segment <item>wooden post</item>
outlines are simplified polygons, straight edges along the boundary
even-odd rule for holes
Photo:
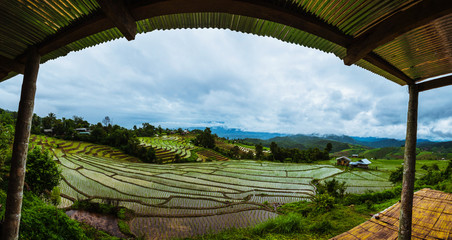
[[[40,56],[36,48],[34,46],[28,50],[25,68],[18,113],[15,130],[15,136],[12,155],[6,205],[5,220],[3,224],[2,235],[2,240],[14,240],[18,239],[22,204],[26,162],[33,113],[36,84],[40,61]]]
[[[418,97],[419,93],[417,85],[411,84],[413,85],[409,85],[409,101],[408,108],[406,140],[405,144],[404,161],[404,165],[403,180],[401,202],[399,232],[398,240],[410,240],[412,233],[412,213],[414,189],[415,173],[416,152],[417,130],[418,104]]]

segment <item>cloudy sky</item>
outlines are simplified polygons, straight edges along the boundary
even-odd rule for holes
[[[347,67],[334,55],[268,38],[224,30],[201,29],[189,30],[157,31],[137,36],[136,40],[129,42],[123,39],[107,43],[77,52],[41,65],[39,75],[35,106],[35,112],[42,117],[53,111],[58,117],[70,118],[75,115],[80,116],[92,123],[100,122],[105,116],[109,116],[115,124],[130,128],[134,125],[140,126],[144,122],[169,128],[218,125],[250,131],[259,131],[297,134],[343,134],[355,136],[370,136],[403,139],[405,135],[406,113],[408,98],[407,87],[402,87],[381,77],[355,66]],[[418,137],[434,140],[452,140],[452,86],[420,93],[419,126]],[[22,75],[0,83],[0,108],[17,111]]]

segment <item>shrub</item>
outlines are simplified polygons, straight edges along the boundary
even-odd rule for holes
[[[396,170],[392,171],[391,172],[389,177],[389,181],[390,181],[395,184],[402,182],[403,178],[403,165],[402,167],[398,167]]]
[[[322,193],[324,194],[318,194],[314,196],[312,200],[315,205],[315,209],[318,211],[322,212],[323,211],[328,211],[334,207],[335,199],[335,198],[327,193]]]
[[[41,199],[30,192],[24,192],[23,204],[19,235],[19,239],[56,239],[60,240],[67,239],[71,239],[75,240],[80,239],[88,239],[81,228],[78,222],[69,218],[65,213],[54,206],[45,204]],[[0,200],[3,206],[6,200],[6,195],[2,190],[0,193]],[[3,210],[0,217],[3,218],[4,210]]]
[[[50,197],[49,197],[52,204],[56,206],[60,204],[61,202],[61,198],[60,194],[61,192],[59,187],[54,187],[50,193]]]
[[[25,181],[31,189],[32,192],[39,196],[47,191],[49,192],[58,185],[61,178],[61,172],[58,168],[57,164],[52,158],[48,150],[43,150],[37,147],[28,153],[27,161],[27,165],[25,177]]]
[[[253,234],[260,235],[267,233],[279,233],[284,234],[297,232],[298,233],[304,232],[306,230],[305,228],[308,224],[306,218],[294,213],[290,213],[287,215],[280,216],[274,219],[269,220],[256,226],[256,227],[252,229]]]
[[[346,189],[345,182],[341,182],[333,178],[332,180],[327,180],[322,183],[318,180],[317,179],[313,180],[313,184],[316,186],[316,190],[317,194],[322,194],[327,193],[333,197],[336,198],[340,198],[344,197]]]

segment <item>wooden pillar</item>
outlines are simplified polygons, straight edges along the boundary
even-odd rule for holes
[[[32,46],[27,53],[27,61],[25,67],[24,75],[19,106],[15,130],[15,136],[12,155],[6,205],[5,220],[3,224],[2,235],[2,240],[14,240],[18,239],[22,204],[26,162],[33,113],[36,84],[40,61],[40,56],[36,48]]]
[[[414,189],[415,173],[416,152],[417,130],[418,104],[418,94],[419,96],[418,86],[413,84],[414,85],[409,85],[409,96],[406,139],[404,157],[404,166],[402,191],[401,202],[399,233],[398,240],[410,240],[412,232],[412,213]]]

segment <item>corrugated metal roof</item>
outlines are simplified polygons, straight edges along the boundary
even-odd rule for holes
[[[225,29],[275,38],[288,42],[335,54],[339,58],[344,59],[347,53],[345,43],[331,41],[291,26],[278,23],[277,19],[297,14],[311,16],[327,25],[334,32],[339,32],[343,38],[351,40],[362,35],[368,30],[397,13],[421,2],[420,0],[336,0],[332,1],[312,0],[254,0],[246,1],[242,4],[253,4],[277,9],[282,14],[275,17],[276,21],[265,20],[268,14],[263,13],[261,18],[234,14],[235,9],[228,10],[226,6],[222,12],[204,10],[197,12],[180,13],[155,15],[136,21],[138,34],[161,30],[188,28],[212,28]],[[71,27],[79,27],[95,18],[106,18],[96,0],[17,0],[5,0],[0,3],[0,55],[6,58],[20,60],[29,46],[34,45],[41,46],[70,31]],[[452,38],[452,13],[425,25],[413,30],[375,49],[374,53],[403,74],[416,81],[452,72],[452,56],[451,52]],[[111,24],[112,28],[107,29],[68,43],[42,56],[42,63],[82,49],[123,37],[122,33]],[[401,85],[406,84],[406,80],[401,79],[399,75],[361,59],[355,64]],[[126,2],[132,14],[136,6],[177,2],[177,0],[159,1],[134,0]],[[15,75],[8,70],[2,76],[0,67],[0,77],[6,76],[3,80]],[[221,4],[227,4],[229,0],[222,0]],[[243,2],[239,0],[230,3]],[[255,15],[260,13],[248,14]]]
[[[452,239],[452,194],[450,194],[439,191],[428,189],[422,189],[414,194],[413,211],[412,239]],[[400,211],[400,202],[383,211],[369,220],[342,234],[331,239],[334,240],[352,240],[371,239],[394,240],[398,238],[398,231]]]

